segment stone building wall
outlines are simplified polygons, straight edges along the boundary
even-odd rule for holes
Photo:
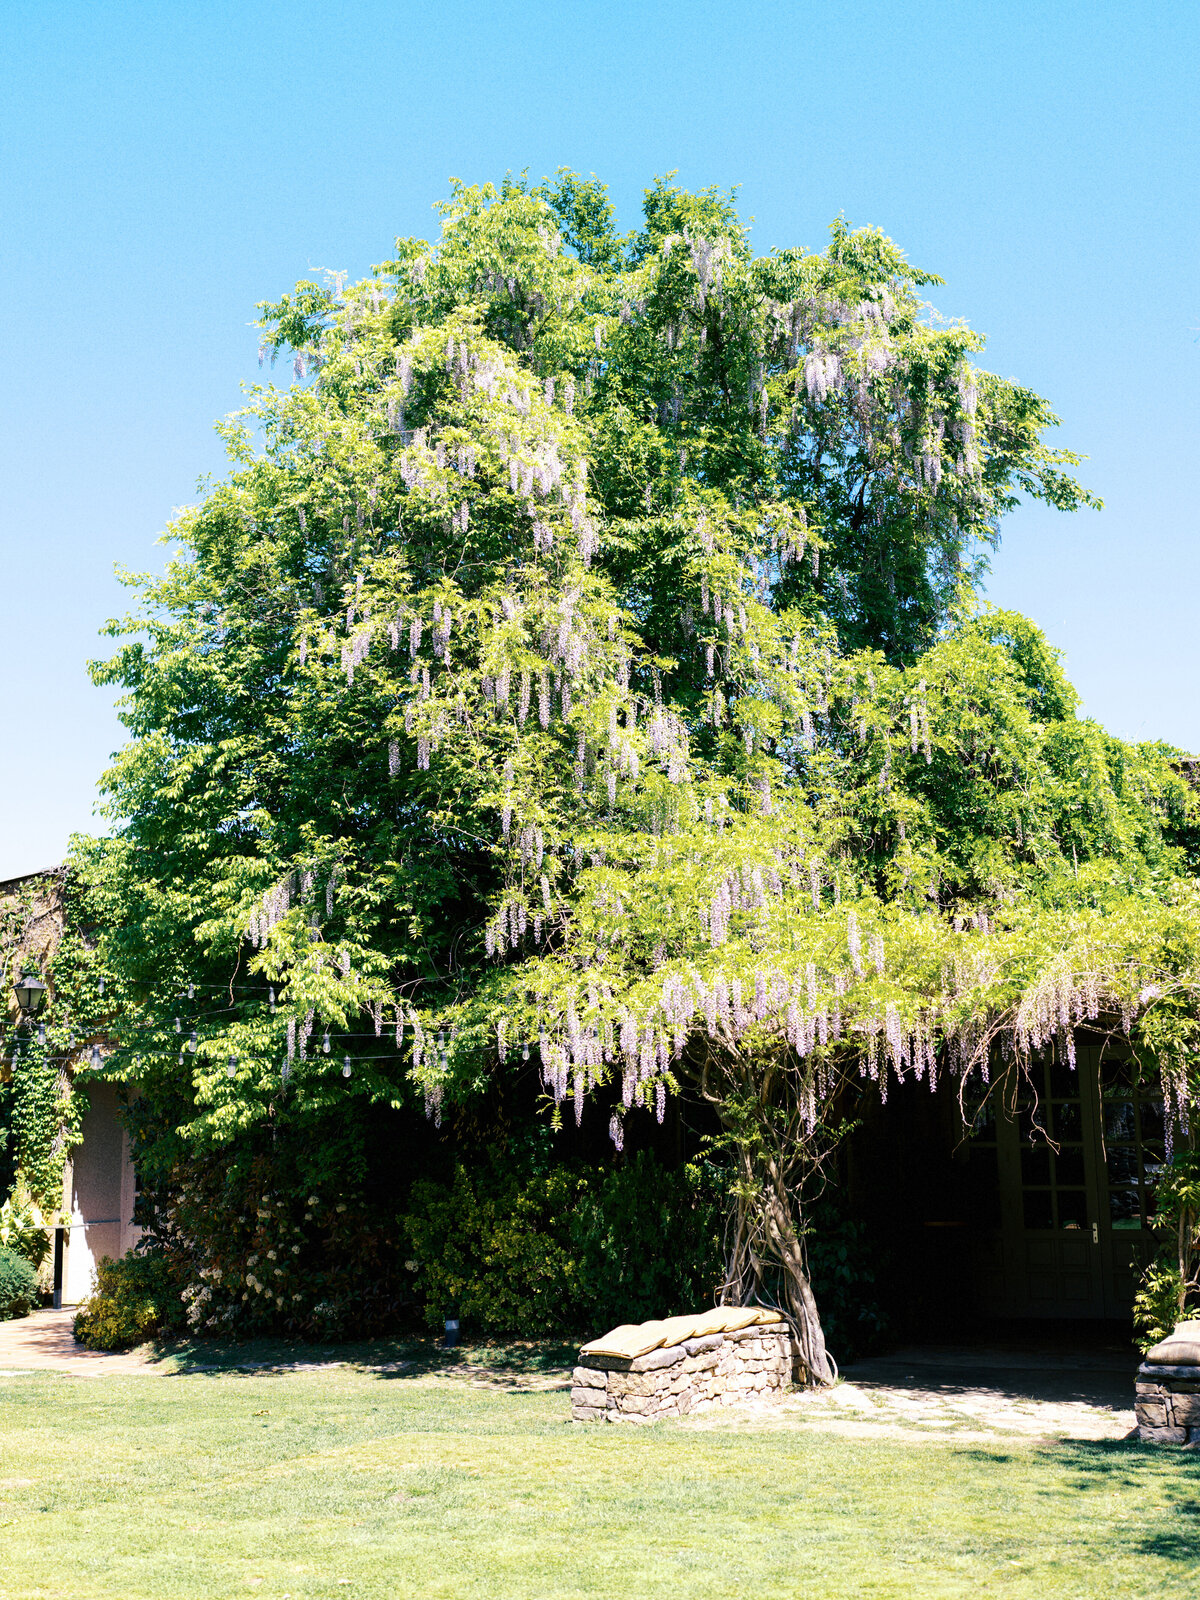
[[[747,1327],[737,1331],[706,1334],[632,1358],[600,1355],[583,1351],[573,1375],[572,1414],[575,1421],[647,1422],[662,1417],[674,1417],[751,1399],[779,1399],[792,1385],[797,1363],[789,1328],[782,1323]]]

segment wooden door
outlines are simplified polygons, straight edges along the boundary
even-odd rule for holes
[[[1080,1044],[1074,1070],[1054,1050],[1035,1063],[1028,1080],[1012,1071],[993,1093],[973,1141],[976,1162],[989,1162],[994,1149],[999,1203],[997,1225],[981,1242],[979,1282],[981,1309],[992,1316],[1055,1319],[1128,1318],[1139,1274],[1155,1245],[1149,1229],[1156,1175],[1162,1160],[1162,1099],[1150,1091],[1135,1091],[1127,1054]]]
[[[1098,1064],[1099,1098],[1098,1115],[1099,1161],[1102,1183],[1098,1198],[1101,1217],[1100,1235],[1107,1316],[1129,1316],[1140,1274],[1153,1255],[1157,1243],[1149,1225],[1154,1213],[1155,1188],[1164,1157],[1163,1103],[1159,1085],[1134,1087],[1132,1064],[1124,1053],[1105,1052]]]

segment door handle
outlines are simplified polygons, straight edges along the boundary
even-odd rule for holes
[[[1099,1233],[1098,1222],[1094,1221],[1092,1225],[1092,1236],[1094,1245],[1098,1245],[1099,1239]]]

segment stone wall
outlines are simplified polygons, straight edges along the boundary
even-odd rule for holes
[[[583,1350],[573,1375],[572,1414],[575,1421],[647,1422],[662,1417],[673,1417],[750,1399],[779,1399],[792,1384],[797,1363],[789,1328],[782,1324],[750,1326],[739,1331],[707,1334],[633,1358],[597,1355]]]
[[[1200,1445],[1200,1365],[1166,1365],[1144,1362],[1137,1373],[1135,1406],[1139,1440],[1156,1443]]]

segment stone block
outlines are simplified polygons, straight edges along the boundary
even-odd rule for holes
[[[578,1387],[595,1387],[603,1390],[607,1385],[607,1376],[604,1371],[586,1366],[577,1366],[573,1372],[573,1384]]]
[[[1159,1444],[1183,1444],[1187,1443],[1188,1430],[1181,1427],[1149,1427],[1140,1424],[1138,1432],[1139,1440],[1143,1442]]]
[[[663,1392],[669,1385],[664,1375],[656,1372],[631,1374],[623,1382],[620,1392],[633,1396],[653,1396]]]
[[[1180,1393],[1177,1389],[1171,1396],[1170,1407],[1174,1426],[1200,1426],[1200,1394],[1193,1392]]]
[[[580,1364],[605,1372],[629,1372],[631,1365],[631,1358],[597,1355],[580,1351]]]
[[[634,1359],[630,1364],[630,1371],[635,1372],[653,1371],[674,1366],[684,1359],[684,1351],[682,1346],[672,1346],[651,1351]]]
[[[724,1336],[720,1333],[695,1338],[685,1341],[680,1348],[690,1357],[698,1354],[717,1349],[724,1341]]]
[[[625,1395],[618,1398],[617,1408],[621,1415],[641,1415],[648,1411],[650,1404],[649,1397],[642,1395]]]
[[[720,1358],[717,1350],[711,1349],[707,1352],[687,1357],[684,1364],[685,1370],[689,1372],[701,1372],[713,1370],[718,1367]]]

